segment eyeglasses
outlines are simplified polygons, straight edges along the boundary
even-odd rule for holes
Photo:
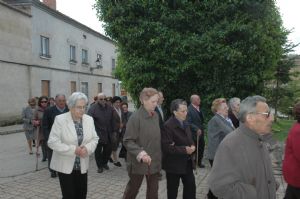
[[[267,119],[268,118],[269,118],[271,114],[271,111],[267,111],[269,112],[255,112],[252,114],[258,114],[265,115]]]
[[[100,98],[97,100],[101,101],[105,101],[107,99],[103,98]]]
[[[75,106],[75,109],[80,110],[86,110],[86,106]]]
[[[49,103],[46,101],[41,101],[41,103]]]

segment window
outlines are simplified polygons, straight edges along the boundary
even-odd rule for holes
[[[115,69],[115,59],[112,59],[112,71],[116,70]]]
[[[42,96],[46,96],[49,97],[50,95],[50,81],[48,80],[42,80],[41,83],[41,92]]]
[[[75,62],[76,64],[76,47],[72,45],[70,45],[70,60],[71,62]]]
[[[41,37],[41,52],[40,56],[41,56],[49,58],[52,56],[50,56],[49,45],[49,38],[42,36]]]
[[[84,64],[88,64],[88,51],[84,49],[82,49],[82,63]]]
[[[88,82],[81,82],[81,92],[84,93],[88,98]]]
[[[100,65],[98,66],[102,66],[102,55],[101,54],[97,54],[97,58],[96,62],[97,66]]]
[[[71,81],[71,95],[74,91],[75,93],[77,89],[76,88],[76,81]]]
[[[116,86],[114,82],[112,85],[112,96],[115,96],[116,88]]]
[[[98,93],[102,93],[102,83],[98,83]]]

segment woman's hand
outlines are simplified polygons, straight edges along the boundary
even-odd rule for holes
[[[187,146],[185,147],[187,154],[191,155],[189,154],[192,154],[195,150],[195,146],[192,145],[191,147],[189,146]]]

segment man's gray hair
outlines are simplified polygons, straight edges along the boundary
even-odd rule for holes
[[[250,96],[246,98],[241,102],[240,106],[240,110],[238,115],[238,119],[242,122],[244,123],[246,120],[246,116],[250,113],[255,113],[256,111],[256,106],[258,102],[266,102],[266,99],[264,97],[257,95],[255,96]]]
[[[230,99],[229,102],[229,106],[230,110],[233,110],[234,105],[238,103],[240,103],[240,98],[234,97]]]
[[[66,96],[64,94],[60,93],[56,95],[55,98],[56,99],[60,97],[62,97],[66,98]]]
[[[88,99],[86,95],[84,93],[80,92],[74,92],[68,99],[68,103],[67,103],[69,108],[71,108],[75,107],[77,101],[80,100],[84,100],[86,104],[88,103]]]

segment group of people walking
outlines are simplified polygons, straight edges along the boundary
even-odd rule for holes
[[[206,128],[208,137],[207,152],[207,157],[212,168],[208,179],[209,191],[206,196],[210,199],[215,198],[231,198],[242,199],[246,198],[275,199],[277,186],[273,173],[269,152],[267,147],[270,136],[273,117],[265,98],[258,96],[251,96],[241,101],[237,98],[231,98],[228,103],[225,98],[218,98],[212,101],[211,110],[214,114],[205,128],[200,96],[195,94],[190,97],[190,106],[184,99],[176,99],[171,102],[170,109],[171,116],[166,120],[166,111],[161,107],[164,100],[163,93],[153,88],[144,88],[141,92],[139,98],[141,106],[133,113],[129,112],[127,103],[122,103],[122,99],[116,96],[108,100],[104,93],[99,93],[92,104],[88,108],[88,99],[83,93],[75,92],[68,99],[67,105],[65,95],[57,95],[55,99],[55,106],[48,107],[41,105],[48,99],[44,97],[39,101],[39,108],[35,110],[33,101],[29,100],[29,106],[23,111],[24,125],[26,136],[29,140],[35,136],[25,128],[31,121],[34,127],[40,127],[43,135],[41,144],[44,143],[46,158],[49,162],[51,177],[58,175],[62,192],[63,198],[86,198],[87,190],[87,172],[89,165],[89,157],[94,151],[98,174],[109,169],[108,160],[118,167],[122,166],[118,158],[123,156],[126,160],[129,179],[123,195],[123,199],[135,199],[145,176],[147,185],[146,198],[158,199],[159,180],[161,176],[161,169],[165,170],[167,183],[167,199],[177,199],[178,189],[181,179],[183,186],[183,199],[196,199],[196,189],[195,178],[193,170],[197,167],[204,168],[203,156],[205,145],[204,137]],[[288,143],[288,163],[284,163],[284,173],[288,174],[288,186],[286,198],[298,198],[290,196],[299,194],[299,180],[292,177],[291,173],[295,171],[294,165],[300,165],[294,157],[295,149],[293,140],[297,139],[298,125],[293,128],[293,139],[289,136]],[[32,120],[27,118],[29,114],[26,109],[32,110]],[[119,156],[117,152],[121,142],[122,146]],[[298,119],[299,123],[300,108],[298,104]]]

